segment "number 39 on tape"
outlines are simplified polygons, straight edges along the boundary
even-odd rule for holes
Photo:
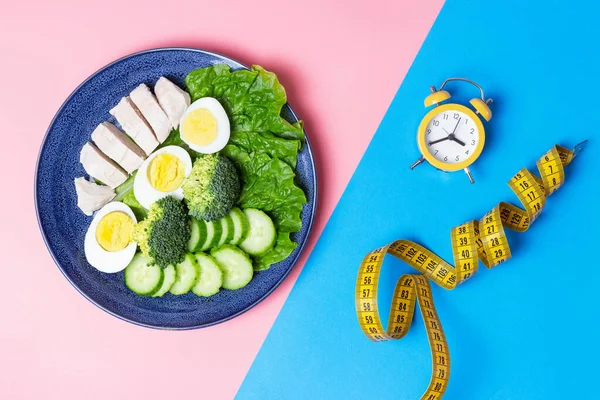
[[[451,241],[454,258],[454,267],[426,248],[408,240],[399,240],[370,252],[361,263],[356,284],[356,312],[361,329],[368,338],[374,341],[400,339],[409,331],[417,304],[423,317],[432,355],[432,379],[421,400],[436,400],[441,399],[447,387],[450,375],[450,356],[447,342],[431,294],[430,280],[446,289],[453,289],[477,273],[479,260],[489,269],[508,260],[512,256],[505,233],[505,228],[519,232],[525,232],[537,218],[545,205],[546,199],[564,183],[564,169],[584,147],[587,141],[579,144],[572,150],[556,145],[536,162],[540,178],[526,169],[520,170],[508,183],[524,208],[501,202],[479,220],[474,220],[451,229]],[[421,274],[404,274],[396,284],[387,329],[383,327],[378,310],[377,295],[381,268],[385,254],[390,254],[404,261]]]

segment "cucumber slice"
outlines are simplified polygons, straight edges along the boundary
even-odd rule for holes
[[[196,282],[200,274],[200,269],[195,256],[188,253],[182,262],[176,265],[176,277],[175,281],[171,287],[169,292],[175,295],[181,295],[189,292]]]
[[[262,211],[255,209],[247,209],[243,211],[248,219],[250,228],[248,236],[238,246],[247,253],[253,256],[259,256],[265,254],[272,248],[275,243],[277,234],[273,222],[269,216]]]
[[[232,218],[229,215],[224,217],[220,220],[222,229],[221,239],[218,245],[229,244],[232,239],[234,235],[234,226]]]
[[[206,225],[203,221],[199,221],[192,217],[190,219],[191,236],[188,245],[188,252],[194,252],[199,251],[206,241],[207,237],[207,230]]]
[[[187,244],[188,251],[193,252],[195,247],[197,246],[200,240],[200,230],[199,226],[198,221],[191,217],[189,222],[190,228],[190,239],[188,242],[188,246]]]
[[[174,265],[170,265],[163,269],[164,278],[163,282],[160,288],[157,292],[152,295],[152,297],[162,297],[166,293],[167,293],[175,281],[176,279],[176,271]]]
[[[203,220],[198,220],[199,224],[204,226],[203,230],[206,230],[206,236],[205,241],[201,244],[200,251],[203,251],[209,248],[210,244],[211,244],[215,233],[214,228],[211,224],[210,227],[207,222]]]
[[[216,294],[221,288],[223,281],[223,273],[220,268],[215,259],[212,257],[203,253],[198,253],[195,255],[200,267],[200,277],[192,289],[193,293],[199,296],[206,297]]]
[[[247,236],[249,232],[249,223],[245,213],[235,206],[231,211],[229,215],[234,225],[234,233],[233,237],[229,243],[235,245],[241,243]]]
[[[212,241],[208,242],[203,246],[202,251],[208,250],[217,246],[221,239],[222,233],[222,226],[220,220],[206,222],[208,232],[213,232]]]
[[[216,246],[219,242],[221,238],[222,228],[219,220],[215,221],[209,221],[211,222],[203,221],[199,221],[205,225],[207,233],[207,237],[205,243],[201,246],[201,251],[205,251],[210,249]]]
[[[140,253],[137,253],[126,268],[124,273],[126,286],[134,292],[143,296],[150,296],[157,292],[161,287],[163,282],[164,276],[162,268],[155,265],[150,265],[151,260],[147,257]]]
[[[244,252],[235,246],[231,245],[223,245],[213,250],[211,254],[217,262],[223,273],[223,279],[222,288],[233,290],[239,289],[245,286],[251,281],[254,272],[251,260]]]

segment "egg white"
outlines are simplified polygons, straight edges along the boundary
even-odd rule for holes
[[[137,220],[131,208],[125,204],[120,202],[111,202],[106,205],[96,213],[91,223],[85,236],[84,247],[86,258],[92,266],[102,272],[109,273],[115,273],[121,271],[126,268],[133,258],[136,252],[137,244],[132,241],[127,247],[120,251],[116,252],[109,252],[102,248],[96,239],[96,230],[101,219],[106,215],[112,212],[119,211],[128,215],[137,224]]]
[[[228,143],[230,136],[230,122],[226,112],[222,105],[215,98],[209,97],[205,97],[197,100],[188,107],[180,120],[180,137],[191,149],[200,153],[207,154],[215,153],[223,149]],[[200,146],[186,141],[184,137],[183,122],[189,114],[191,112],[201,108],[205,108],[211,113],[216,120],[217,124],[217,136],[213,142],[205,146]]]
[[[181,186],[174,190],[169,192],[162,192],[154,188],[151,184],[148,178],[148,169],[150,164],[157,155],[164,153],[172,154],[181,160],[185,164],[184,173],[184,180],[188,177],[192,169],[192,161],[190,156],[186,150],[178,146],[167,146],[151,154],[143,163],[138,170],[134,180],[133,188],[135,197],[144,208],[149,209],[152,204],[163,197],[171,196],[179,200],[183,199],[183,191]]]

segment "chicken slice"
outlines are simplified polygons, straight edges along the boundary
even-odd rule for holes
[[[80,155],[80,161],[87,173],[94,178],[114,189],[127,179],[128,174],[103,153],[94,145],[90,141],[83,146]]]
[[[145,153],[126,135],[111,123],[107,122],[103,122],[96,127],[91,136],[92,139],[98,148],[100,150],[123,168],[129,174],[138,169],[146,157]]]
[[[161,77],[157,82],[154,89],[156,96],[161,107],[168,117],[173,127],[176,128],[179,126],[180,119],[191,102],[190,95],[186,92],[170,81],[166,77]]]
[[[151,127],[134,104],[129,97],[124,97],[114,108],[109,111],[117,120],[123,129],[138,145],[147,155],[150,155],[152,152],[159,144]]]
[[[145,84],[141,84],[130,93],[130,98],[138,109],[139,109],[152,128],[156,137],[160,143],[164,142],[170,134],[172,127],[170,120],[160,106],[156,98]]]
[[[79,177],[74,180],[77,197],[77,205],[82,210],[85,215],[91,216],[94,211],[98,210],[111,201],[116,196],[114,190],[104,185],[99,185],[89,181],[82,177]]]

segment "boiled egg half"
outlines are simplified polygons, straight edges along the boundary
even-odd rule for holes
[[[210,154],[215,153],[223,149],[228,143],[230,136],[230,123],[227,114],[219,101],[211,97],[205,97],[197,100],[190,105],[186,110],[180,121],[180,137],[191,149],[204,154]]]
[[[179,200],[183,199],[183,191],[181,186],[185,178],[191,173],[192,167],[192,163],[191,158],[187,151],[178,146],[167,146],[151,154],[143,163],[138,170],[134,180],[134,184],[133,188],[135,197],[144,208],[149,209],[151,204],[164,197],[171,196]]]
[[[119,272],[126,268],[131,261],[135,254],[137,245],[132,239],[133,230],[137,220],[131,208],[125,204],[120,202],[111,202],[106,205],[97,212],[92,221],[85,236],[84,247],[86,258],[91,265],[102,272],[111,273]]]

